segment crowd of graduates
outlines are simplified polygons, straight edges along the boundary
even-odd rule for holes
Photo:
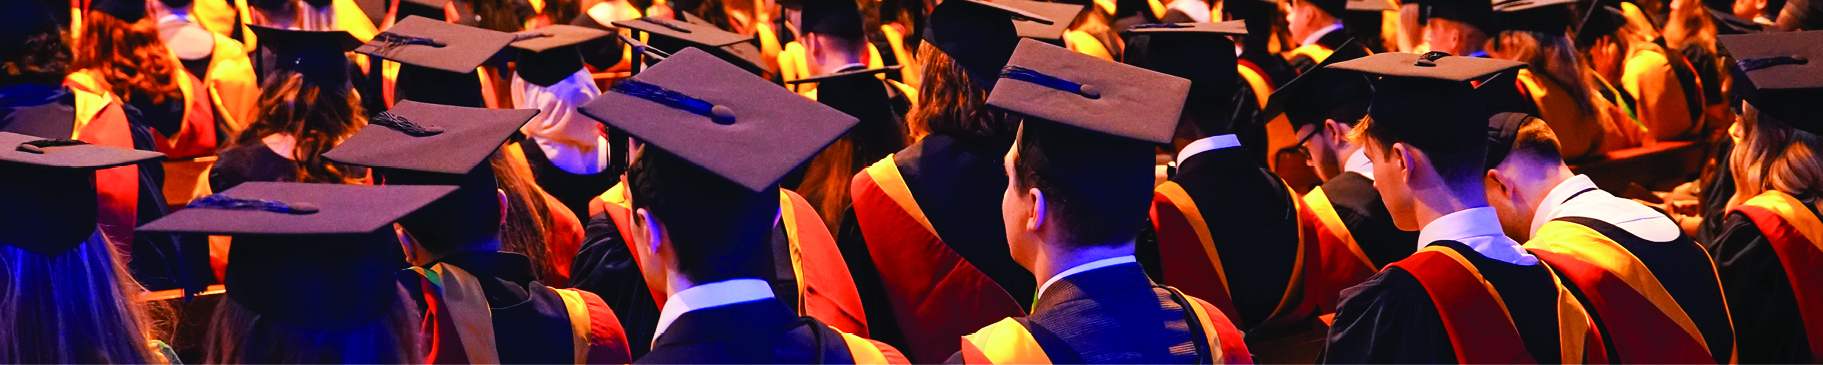
[[[1823,363],[1823,62],[1823,0],[0,0],[0,363],[19,363]]]

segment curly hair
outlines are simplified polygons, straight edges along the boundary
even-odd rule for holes
[[[298,182],[355,184],[360,178],[351,175],[341,167],[323,159],[321,155],[361,129],[368,122],[359,97],[346,87],[320,85],[295,72],[286,76],[272,77],[262,89],[255,118],[247,128],[240,133],[235,143],[239,145],[260,143],[267,135],[284,134],[294,137],[296,143],[291,156],[297,167]]]
[[[49,32],[29,36],[20,43],[21,47],[14,49],[7,47],[0,47],[0,85],[8,85],[32,83],[55,85],[61,83],[67,74],[70,66],[72,56],[70,47],[61,34],[53,30]]]
[[[966,142],[1009,146],[1016,133],[1017,124],[1008,122],[1005,114],[986,107],[987,91],[982,85],[975,85],[960,64],[931,44],[923,43],[918,50],[918,59],[922,61],[922,84],[918,91],[918,104],[906,117],[913,138],[918,139],[931,134],[947,135]]]
[[[168,98],[182,98],[178,82],[179,67],[160,38],[154,20],[149,17],[130,23],[101,11],[90,11],[85,14],[80,41],[76,45],[73,69],[93,71],[107,84],[111,92],[123,99],[130,100],[138,95],[151,98],[152,103],[163,103]]]

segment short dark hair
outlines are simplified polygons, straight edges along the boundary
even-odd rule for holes
[[[1048,211],[1061,225],[1072,243],[1078,246],[1107,246],[1124,244],[1136,237],[1146,222],[1153,192],[1154,170],[1154,145],[1143,141],[1113,136],[1055,122],[1028,117],[1023,124],[1023,132],[1017,144],[1018,156],[1014,164],[1016,186],[1022,190],[1036,188],[1044,193]]]
[[[754,192],[653,145],[646,145],[628,171],[628,188],[633,209],[646,209],[664,223],[678,261],[677,270],[694,283],[707,283],[739,278],[762,277],[768,270],[771,231],[779,206],[779,193],[773,187]]]
[[[1521,123],[1512,145],[1509,154],[1509,159],[1516,157],[1538,162],[1563,162],[1558,139],[1546,122],[1539,118],[1531,117]],[[1494,145],[1489,148],[1496,148]]]
[[[32,83],[54,85],[61,84],[66,76],[72,60],[72,50],[59,31],[53,25],[47,32],[31,35],[11,46],[0,46],[0,85],[11,85]]]
[[[484,161],[469,172],[461,175],[420,172],[392,169],[374,169],[385,185],[458,185],[457,190],[417,211],[400,219],[399,223],[428,251],[439,253],[447,253],[464,250],[473,245],[500,238],[502,217],[500,211],[499,190],[495,172],[490,164]]]
[[[1487,144],[1484,137],[1479,139],[1479,143],[1444,143],[1437,146],[1419,146],[1412,143],[1412,139],[1404,135],[1396,128],[1391,128],[1376,122],[1370,113],[1352,130],[1350,138],[1354,143],[1365,147],[1370,139],[1380,145],[1382,150],[1374,152],[1386,157],[1394,143],[1404,143],[1423,152],[1430,161],[1433,169],[1454,191],[1468,193],[1464,189],[1470,187],[1480,188],[1484,182]]]

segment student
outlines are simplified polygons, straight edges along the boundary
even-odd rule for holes
[[[1604,158],[1607,151],[1640,146],[1645,130],[1622,110],[1597,94],[1593,71],[1574,50],[1574,44],[1567,32],[1575,20],[1574,1],[1557,0],[1532,2],[1504,3],[1495,9],[1501,25],[1488,50],[1490,57],[1529,63],[1529,68],[1518,72],[1517,79],[1532,105],[1525,110],[1536,110],[1536,115],[1551,124],[1551,130],[1557,134],[1565,161],[1581,162]]]
[[[1320,271],[1306,283],[1319,314],[1335,314],[1341,291],[1361,283],[1387,265],[1410,256],[1416,249],[1417,233],[1398,229],[1375,186],[1374,165],[1363,147],[1347,137],[1366,118],[1373,91],[1368,79],[1345,71],[1321,67],[1367,56],[1364,48],[1350,44],[1342,47],[1321,65],[1301,75],[1273,94],[1268,112],[1283,114],[1293,127],[1309,164],[1324,183],[1303,196],[1302,225],[1305,229],[1304,239],[1318,258]]]
[[[904,357],[888,346],[834,329],[814,318],[797,316],[788,300],[803,301],[807,298],[784,299],[769,280],[781,258],[773,253],[769,237],[782,208],[776,181],[856,124],[856,120],[830,108],[815,104],[698,49],[686,49],[632,78],[620,82],[583,109],[584,113],[645,143],[627,173],[633,251],[644,281],[664,286],[666,296],[649,351],[638,363],[904,363]]]
[[[199,199],[185,209],[141,227],[142,232],[224,235],[235,237],[225,283],[226,297],[218,304],[208,326],[203,349],[207,363],[417,363],[422,350],[418,328],[419,313],[395,275],[404,266],[391,223],[452,192],[453,188],[441,186],[388,187],[324,184],[254,182]]]
[[[907,118],[916,142],[856,174],[850,185],[854,216],[838,231],[839,245],[866,306],[873,337],[901,348],[914,363],[939,363],[960,349],[956,338],[1000,319],[1024,314],[1037,284],[1008,254],[1003,227],[996,224],[1000,211],[997,201],[1007,178],[1000,166],[1001,157],[1012,142],[1015,126],[1001,113],[984,104],[1019,39],[1012,17],[1028,13],[989,2],[947,1],[933,9],[919,52],[923,81],[917,105]],[[955,278],[935,283],[930,277]]]
[[[888,68],[869,69],[863,57],[869,47],[863,25],[862,16],[852,0],[818,0],[805,3],[800,18],[804,45],[814,71],[812,76],[789,82],[798,86],[813,82],[816,88],[809,90],[809,97],[861,120],[859,125],[810,161],[801,183],[792,189],[803,194],[824,218],[829,229],[838,229],[844,211],[850,205],[849,184],[854,175],[872,163],[906,147],[908,134],[902,119],[910,105],[903,90],[873,75],[896,70]]]
[[[609,141],[598,124],[580,114],[576,108],[602,93],[586,68],[582,51],[583,45],[611,36],[611,32],[570,25],[554,25],[519,33],[520,39],[509,45],[517,50],[511,90],[516,107],[541,110],[521,131],[528,139],[518,145],[539,186],[572,212],[578,222],[586,222],[589,212],[589,202],[616,183],[619,171],[612,171]]]
[[[1702,126],[1700,105],[1693,111],[1686,93],[1701,93],[1698,89],[1683,87],[1672,63],[1675,59],[1660,46],[1649,40],[1643,40],[1639,32],[1652,30],[1635,28],[1638,24],[1629,24],[1621,10],[1608,6],[1591,7],[1583,23],[1576,29],[1575,44],[1587,59],[1601,81],[1607,83],[1622,100],[1615,103],[1629,106],[1639,124],[1646,130],[1640,144],[1648,145],[1657,141],[1687,140],[1696,136]]]
[[[1469,80],[1500,88],[1523,63],[1431,53],[1423,55],[1390,52],[1328,66],[1378,77],[1367,120],[1351,132],[1374,164],[1375,184],[1399,229],[1418,229],[1420,251],[1394,263],[1362,284],[1345,291],[1329,337],[1323,363],[1482,363],[1574,363],[1602,357],[1600,340],[1589,327],[1589,317],[1548,267],[1503,233],[1496,209],[1488,207],[1483,183],[1487,117],[1483,91],[1469,87]]]
[[[1743,96],[1741,119],[1729,131],[1735,146],[1728,157],[1736,189],[1717,239],[1707,246],[1715,262],[1730,308],[1742,363],[1823,362],[1823,324],[1806,313],[1817,313],[1823,306],[1817,299],[1823,285],[1815,281],[1819,276],[1818,233],[1823,226],[1818,217],[1820,185],[1817,151],[1823,150],[1823,120],[1818,120],[1814,105],[1820,87],[1818,65],[1796,60],[1819,57],[1814,48],[1823,43],[1823,32],[1809,32],[1720,36],[1719,41],[1738,61],[1730,66],[1736,82],[1733,90]]]
[[[1004,319],[963,338],[962,350],[950,358],[950,363],[1250,363],[1252,359],[1238,331],[1223,312],[1207,302],[1150,281],[1135,256],[1136,241],[1145,224],[1152,184],[1154,145],[1170,142],[1191,85],[1189,80],[1094,58],[1034,40],[1022,40],[988,103],[1023,118],[1017,139],[1006,155],[1003,169],[1010,178],[1002,202],[1003,222],[1012,257],[1042,282],[1030,316]],[[1155,110],[1150,113],[1130,113],[1136,110]]]
[[[1488,57],[1483,46],[1495,33],[1495,26],[1490,2],[1483,1],[1424,0],[1422,2],[1412,1],[1422,8],[1425,21],[1423,38],[1430,51],[1436,51],[1458,56],[1479,57]]]
[[[241,183],[252,181],[329,183],[354,184],[365,180],[365,169],[328,162],[320,156],[367,124],[367,114],[361,106],[362,97],[353,90],[347,71],[348,61],[345,53],[362,43],[347,33],[340,31],[302,31],[271,28],[256,25],[247,27],[266,41],[263,47],[274,50],[274,58],[282,68],[275,70],[269,86],[260,93],[259,112],[234,143],[224,149],[209,175],[211,191],[225,191]]]
[[[327,160],[373,168],[375,180],[384,185],[455,185],[461,188],[422,211],[400,220],[408,262],[422,275],[423,286],[412,288],[426,308],[431,362],[464,358],[474,362],[553,363],[628,361],[625,337],[613,312],[597,296],[583,291],[549,288],[535,279],[539,271],[523,253],[503,252],[502,230],[509,207],[492,164],[485,163],[514,132],[538,112],[534,110],[495,110],[406,102],[376,117],[369,126],[323,156]],[[471,339],[494,339],[476,343]],[[425,155],[442,156],[430,160]]]
[[[1286,17],[1292,40],[1296,41],[1297,47],[1285,54],[1286,58],[1301,74],[1320,63],[1339,47],[1350,39],[1349,31],[1345,29],[1342,18],[1346,10],[1348,0],[1291,0]]]
[[[6,340],[0,348],[0,361],[12,363],[155,363],[176,361],[175,352],[154,337],[165,331],[156,327],[147,304],[136,299],[144,290],[129,274],[121,256],[98,227],[96,171],[161,158],[159,153],[115,148],[0,131],[0,173],[12,177],[0,182],[0,233],[0,259],[7,274],[0,296],[0,339]],[[45,11],[43,7],[5,5],[0,11]],[[47,13],[43,25],[55,28]]]
[[[1310,362],[1321,347],[1321,331],[1311,302],[1305,301],[1305,282],[1317,254],[1300,240],[1298,199],[1280,178],[1255,162],[1249,146],[1236,134],[1256,127],[1247,120],[1231,120],[1224,101],[1231,101],[1237,76],[1226,66],[1235,60],[1228,34],[1245,34],[1242,24],[1228,21],[1130,29],[1126,63],[1191,81],[1179,120],[1172,129],[1177,150],[1170,179],[1154,189],[1152,224],[1159,240],[1154,247],[1138,246],[1142,265],[1158,273],[1159,282],[1180,288],[1188,295],[1206,299],[1250,335],[1249,346],[1262,362]],[[1169,110],[1144,111],[1171,114]]]
[[[435,104],[481,108],[492,105],[495,95],[490,83],[484,83],[478,68],[516,39],[513,34],[445,22],[417,16],[405,18],[359,48],[354,52],[398,63],[397,71],[383,71],[382,93],[389,106],[405,99]]]
[[[218,108],[228,111],[218,122],[225,124],[228,131],[239,131],[249,125],[257,100],[258,79],[248,56],[248,49],[240,42],[206,28],[195,7],[207,7],[208,3],[197,3],[192,0],[160,0],[147,3],[154,9],[149,15],[156,18],[156,25],[160,39],[177,59],[183,70],[193,77],[199,79],[217,100]]]
[[[1559,155],[1554,131],[1542,120],[1523,113],[1500,113],[1489,120],[1486,184],[1489,205],[1498,210],[1506,235],[1525,242],[1526,248],[1561,275],[1566,285],[1576,285],[1579,299],[1596,320],[1595,324],[1611,348],[1609,361],[1616,363],[1729,363],[1734,356],[1734,337],[1726,304],[1707,252],[1664,213],[1598,189],[1588,176],[1572,173]]]

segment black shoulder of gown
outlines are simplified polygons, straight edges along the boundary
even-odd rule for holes
[[[585,237],[572,264],[570,276],[572,287],[597,294],[617,315],[629,341],[633,359],[639,359],[650,349],[641,345],[651,343],[659,315],[659,310],[622,233],[616,224],[609,218],[607,212],[592,216],[585,228]]]
[[[1731,313],[1740,363],[1806,363],[1812,361],[1812,356],[1794,292],[1782,262],[1764,234],[1751,220],[1741,213],[1728,213],[1717,238],[1708,248],[1715,261],[1717,272]]]
[[[1327,347],[1318,362],[1343,364],[1364,363],[1390,363],[1431,364],[1454,363],[1458,361],[1448,334],[1433,301],[1420,283],[1409,272],[1397,267],[1391,267],[1375,275],[1365,282],[1342,292],[1338,312],[1330,329]]]
[[[1418,232],[1399,230],[1393,221],[1379,193],[1373,186],[1374,181],[1354,172],[1345,172],[1323,184],[1322,189],[1338,216],[1362,250],[1375,267],[1382,267],[1410,256],[1417,248]]]

